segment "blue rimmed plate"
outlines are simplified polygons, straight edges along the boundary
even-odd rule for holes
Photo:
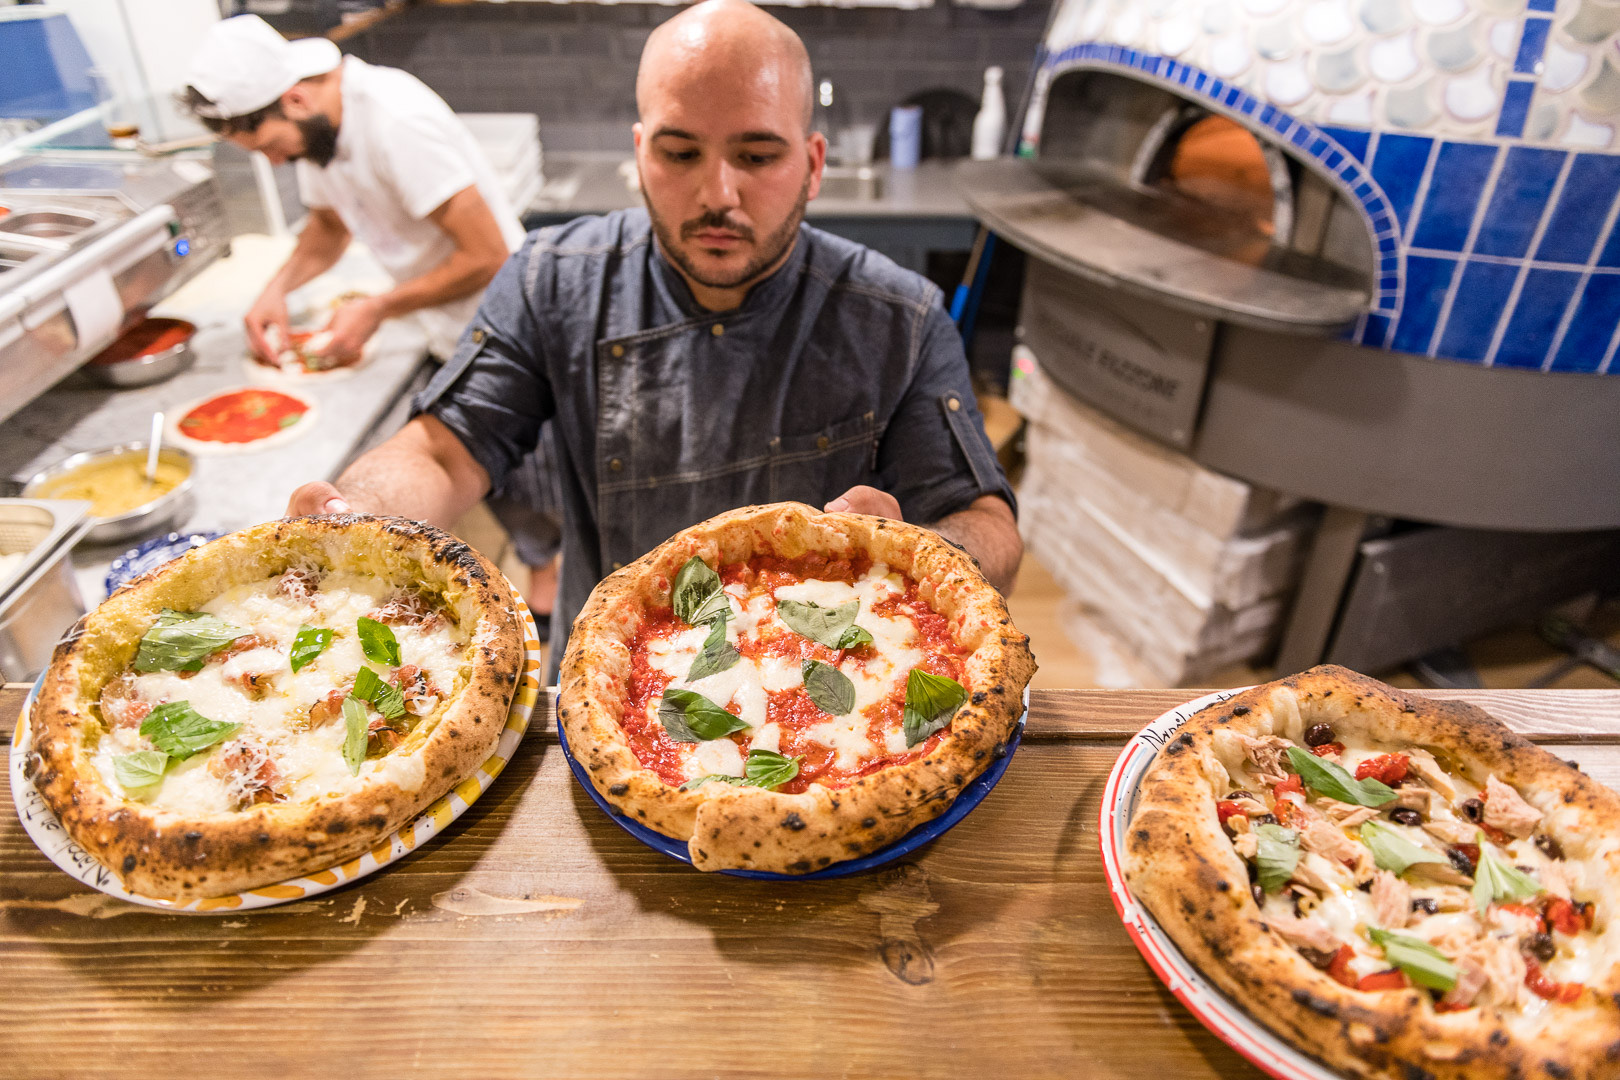
[[[834,864],[822,870],[804,874],[790,874],[744,869],[721,869],[717,873],[744,878],[779,881],[805,881],[836,878],[864,872],[908,855],[947,832],[984,800],[1006,771],[1023,735],[1028,715],[1028,689],[1023,696],[1024,709],[1002,751],[983,772],[966,786],[944,814],[913,829],[896,841],[864,857]],[[576,780],[596,805],[616,824],[645,845],[683,863],[691,864],[686,842],[664,835],[634,821],[617,811],[594,787],[584,769],[571,753],[561,721],[556,725],[559,744]]]
[[[223,535],[220,530],[209,530],[189,533],[172,532],[167,535],[150,539],[113,560],[109,567],[105,580],[106,592],[109,596],[127,582]]]

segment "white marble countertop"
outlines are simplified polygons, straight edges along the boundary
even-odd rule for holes
[[[425,337],[412,321],[390,321],[374,337],[369,360],[353,373],[321,379],[288,379],[253,368],[240,318],[290,248],[291,238],[245,237],[233,242],[233,255],[208,268],[152,313],[186,318],[198,325],[193,368],[150,387],[117,390],[94,385],[76,373],[39,397],[0,426],[0,475],[21,481],[69,454],[147,438],[153,411],[177,409],[215,393],[255,383],[288,390],[314,400],[317,416],[297,438],[261,451],[197,456],[190,516],[115,545],[80,545],[73,557],[84,602],[92,607],[105,597],[104,578],[110,561],[149,537],[172,531],[235,530],[280,516],[293,489],[308,480],[333,478],[406,387],[426,357]],[[330,298],[346,290],[379,291],[389,283],[369,254],[356,246],[328,273],[292,295],[290,306],[296,322],[300,307],[318,313]]]

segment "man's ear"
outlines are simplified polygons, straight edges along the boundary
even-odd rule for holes
[[[818,196],[829,144],[824,134],[815,130],[807,137],[806,147],[811,173],[811,178],[807,194],[808,199],[813,200]]]
[[[632,125],[633,143],[634,147],[639,151],[642,143],[644,128],[642,123],[638,121]]]
[[[307,87],[302,83],[298,83],[281,94],[280,101],[282,110],[287,119],[295,121],[309,119],[316,110],[313,98]]]

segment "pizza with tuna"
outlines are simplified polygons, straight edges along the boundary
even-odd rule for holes
[[[1034,665],[1025,636],[1013,628],[1003,600],[966,553],[929,530],[874,516],[818,513],[799,503],[742,508],[692,527],[600,583],[577,620],[562,667],[559,716],[570,746],[598,791],[626,816],[687,844],[693,865],[705,870],[734,868],[805,874],[875,851],[944,812],[964,787],[987,767],[1012,733]]]
[[[1127,838],[1125,867],[1131,890],[1203,973],[1259,1021],[1305,1052],[1352,1076],[1398,1080],[1595,1080],[1620,1073],[1620,797],[1470,705],[1408,695],[1339,667],[1326,666],[1247,691],[1195,714],[1163,748],[1143,779]]]
[[[434,528],[402,519],[347,516],[304,518],[265,524],[220,538],[131,582],[82,620],[57,648],[31,717],[28,774],[75,841],[139,895],[182,900],[233,893],[336,865],[377,844],[486,761],[500,737],[524,658],[519,616],[504,578],[471,548]]]

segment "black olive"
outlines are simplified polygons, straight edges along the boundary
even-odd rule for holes
[[[1305,731],[1304,740],[1309,747],[1316,747],[1325,745],[1335,741],[1335,731],[1327,724],[1316,724]]]
[[[1459,809],[1465,818],[1472,823],[1478,823],[1483,820],[1484,806],[1483,801],[1477,798],[1471,798],[1460,804]]]
[[[1307,946],[1298,946],[1298,952],[1317,969],[1326,970],[1337,956],[1337,950],[1329,951],[1316,950]]]
[[[1548,858],[1556,860],[1565,858],[1565,854],[1558,840],[1546,834],[1537,834],[1533,841],[1536,847],[1544,853]]]
[[[1421,825],[1423,819],[1420,813],[1413,809],[1403,807],[1391,810],[1389,816],[1394,822],[1410,826],[1416,826]]]
[[[1374,882],[1370,877],[1369,879],[1357,883],[1357,888],[1361,891],[1370,893]]]
[[[1436,914],[1439,910],[1438,903],[1434,898],[1424,897],[1412,899],[1411,905],[1412,911],[1421,911],[1427,914]]]
[[[1459,846],[1453,845],[1448,847],[1447,854],[1452,864],[1458,871],[1471,877],[1475,874],[1475,862]]]
[[[1257,905],[1263,906],[1265,902],[1265,893],[1262,887],[1256,882],[1251,884],[1251,892]]]
[[[1228,793],[1225,797],[1228,800],[1234,801],[1240,799],[1253,799],[1256,797],[1250,792],[1243,789],[1238,789]]]
[[[1248,862],[1247,865],[1248,875],[1251,882],[1257,881],[1258,875],[1258,869],[1254,862]]]
[[[1297,892],[1292,893],[1292,906],[1296,918],[1303,918],[1308,913],[1301,907],[1301,895]]]
[[[1551,961],[1556,954],[1556,945],[1549,934],[1543,932],[1539,932],[1526,939],[1526,946],[1531,954],[1540,961],[1545,962]]]
[[[1255,816],[1251,819],[1251,823],[1256,826],[1266,824],[1278,824],[1278,819],[1274,814],[1266,813]]]

